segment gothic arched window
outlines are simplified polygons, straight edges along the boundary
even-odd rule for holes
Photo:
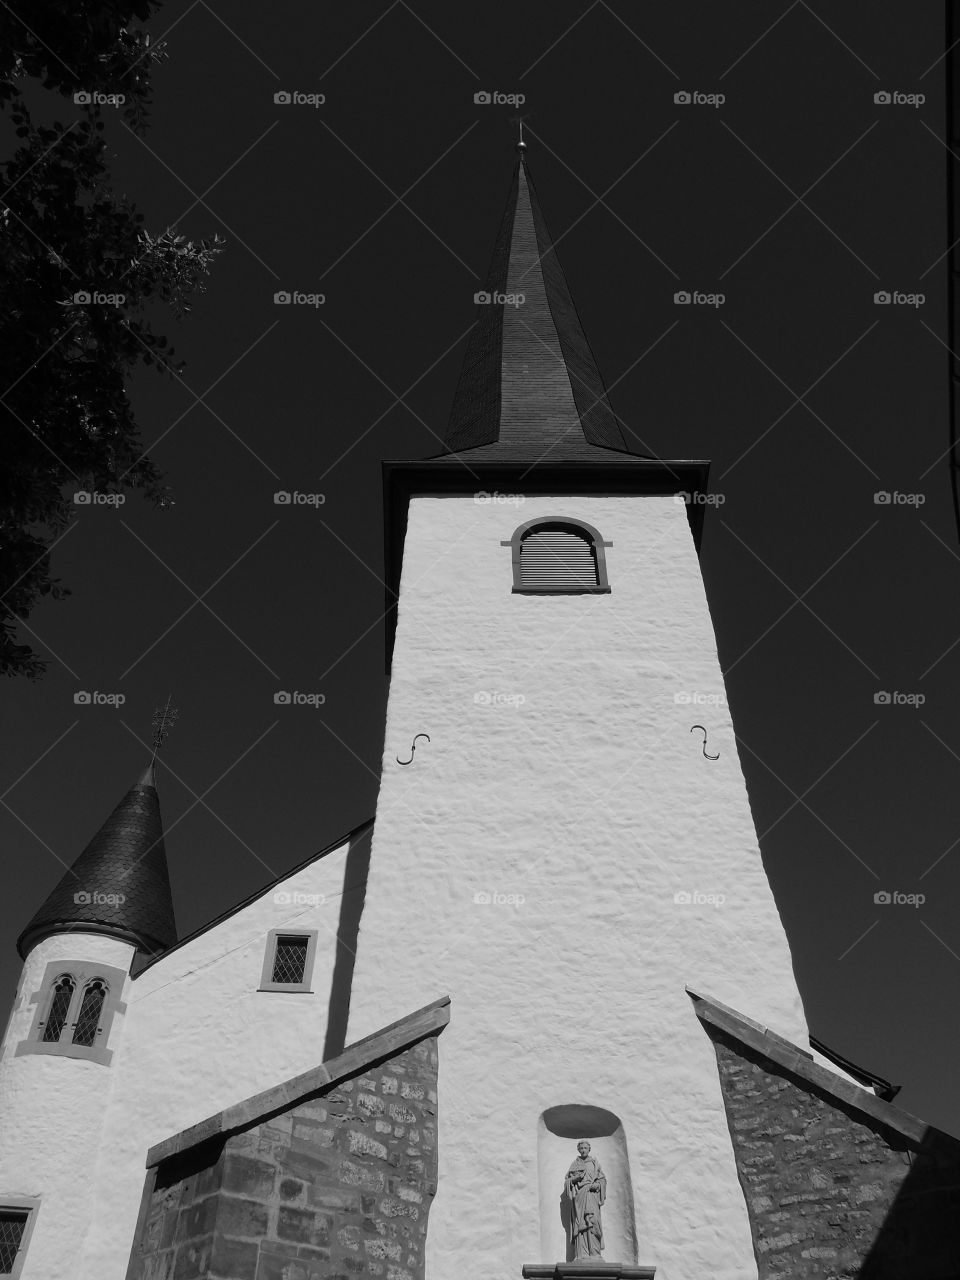
[[[99,977],[89,983],[84,990],[73,1034],[73,1044],[89,1047],[93,1045],[99,1028],[100,1019],[107,993],[106,983]]]
[[[43,1042],[59,1042],[68,1014],[75,988],[75,982],[69,974],[62,974],[54,983],[50,996],[47,1014],[45,1019],[41,1038]]]
[[[606,571],[604,548],[613,544],[605,541],[596,529],[581,521],[564,517],[550,517],[531,520],[518,527],[510,541],[502,544],[511,547],[513,564],[513,592],[529,594],[565,594],[610,593]]]

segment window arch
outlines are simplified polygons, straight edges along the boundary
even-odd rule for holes
[[[68,974],[60,974],[54,983],[50,995],[46,1017],[42,1025],[42,1041],[46,1043],[59,1043],[68,1016],[76,985],[72,976]]]
[[[513,592],[527,594],[566,594],[609,593],[604,548],[613,544],[603,540],[598,530],[582,521],[562,516],[532,519],[519,526],[510,541],[501,544],[512,548]]]
[[[72,1040],[74,1044],[89,1047],[93,1046],[100,1027],[100,1020],[107,994],[107,986],[103,978],[96,978],[87,984],[84,990],[74,1029]]]
[[[26,998],[26,1004],[36,1006],[30,1028],[16,1045],[15,1055],[45,1054],[84,1059],[108,1067],[114,1052],[108,1047],[114,1016],[126,1014],[126,1004],[121,998],[127,974],[124,970],[96,961],[73,959],[61,959],[47,964],[36,990]]]

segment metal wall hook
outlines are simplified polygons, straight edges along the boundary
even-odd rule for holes
[[[407,761],[403,761],[398,757],[396,757],[397,763],[402,766],[406,766],[413,762],[413,760],[416,748],[416,743],[419,738],[425,738],[429,743],[430,739],[428,734],[424,733],[420,733],[415,736],[411,745],[411,758]]]
[[[706,751],[707,737],[708,737],[706,728],[698,724],[691,726],[690,732],[692,732],[696,729],[700,729],[703,733],[704,736],[702,746],[702,751],[705,758],[709,760],[713,761],[719,758],[719,752],[715,755],[711,755]]]

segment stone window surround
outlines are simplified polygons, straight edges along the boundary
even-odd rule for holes
[[[8,1273],[10,1280],[18,1280],[22,1272],[41,1201],[39,1197],[0,1194],[0,1211],[27,1212],[27,1217],[23,1233],[12,1271]]]
[[[109,1067],[114,1052],[106,1048],[115,1014],[125,1014],[127,1005],[119,998],[127,972],[116,967],[89,961],[63,959],[48,962],[39,987],[29,998],[28,1002],[37,1005],[30,1030],[26,1038],[18,1042],[14,1056],[40,1053],[84,1059]],[[108,992],[101,1011],[96,1042],[91,1047],[74,1044],[71,1038],[75,1027],[84,993],[89,983],[98,979],[105,983]],[[76,984],[59,1042],[43,1042],[41,1022],[47,1015],[54,984],[63,975],[69,975]]]
[[[312,980],[318,936],[318,930],[290,928],[276,928],[268,932],[264,959],[258,991],[267,992],[313,993]],[[274,983],[272,979],[278,941],[279,937],[294,937],[307,939],[307,952],[304,967],[303,981],[299,983]]]
[[[595,527],[576,517],[560,515],[536,517],[519,525],[510,540],[501,541],[501,546],[512,547],[513,584],[512,593],[517,594],[609,594],[611,590],[608,581],[604,548],[614,545],[611,541],[604,541],[601,534]],[[594,586],[558,587],[533,587],[521,585],[521,545],[524,537],[538,525],[558,523],[569,525],[587,535],[596,553],[598,583]]]

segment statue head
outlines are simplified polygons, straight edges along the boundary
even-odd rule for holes
[[[591,1144],[585,1140],[581,1140],[577,1145],[578,1152],[581,1158],[586,1158],[591,1149]]]

